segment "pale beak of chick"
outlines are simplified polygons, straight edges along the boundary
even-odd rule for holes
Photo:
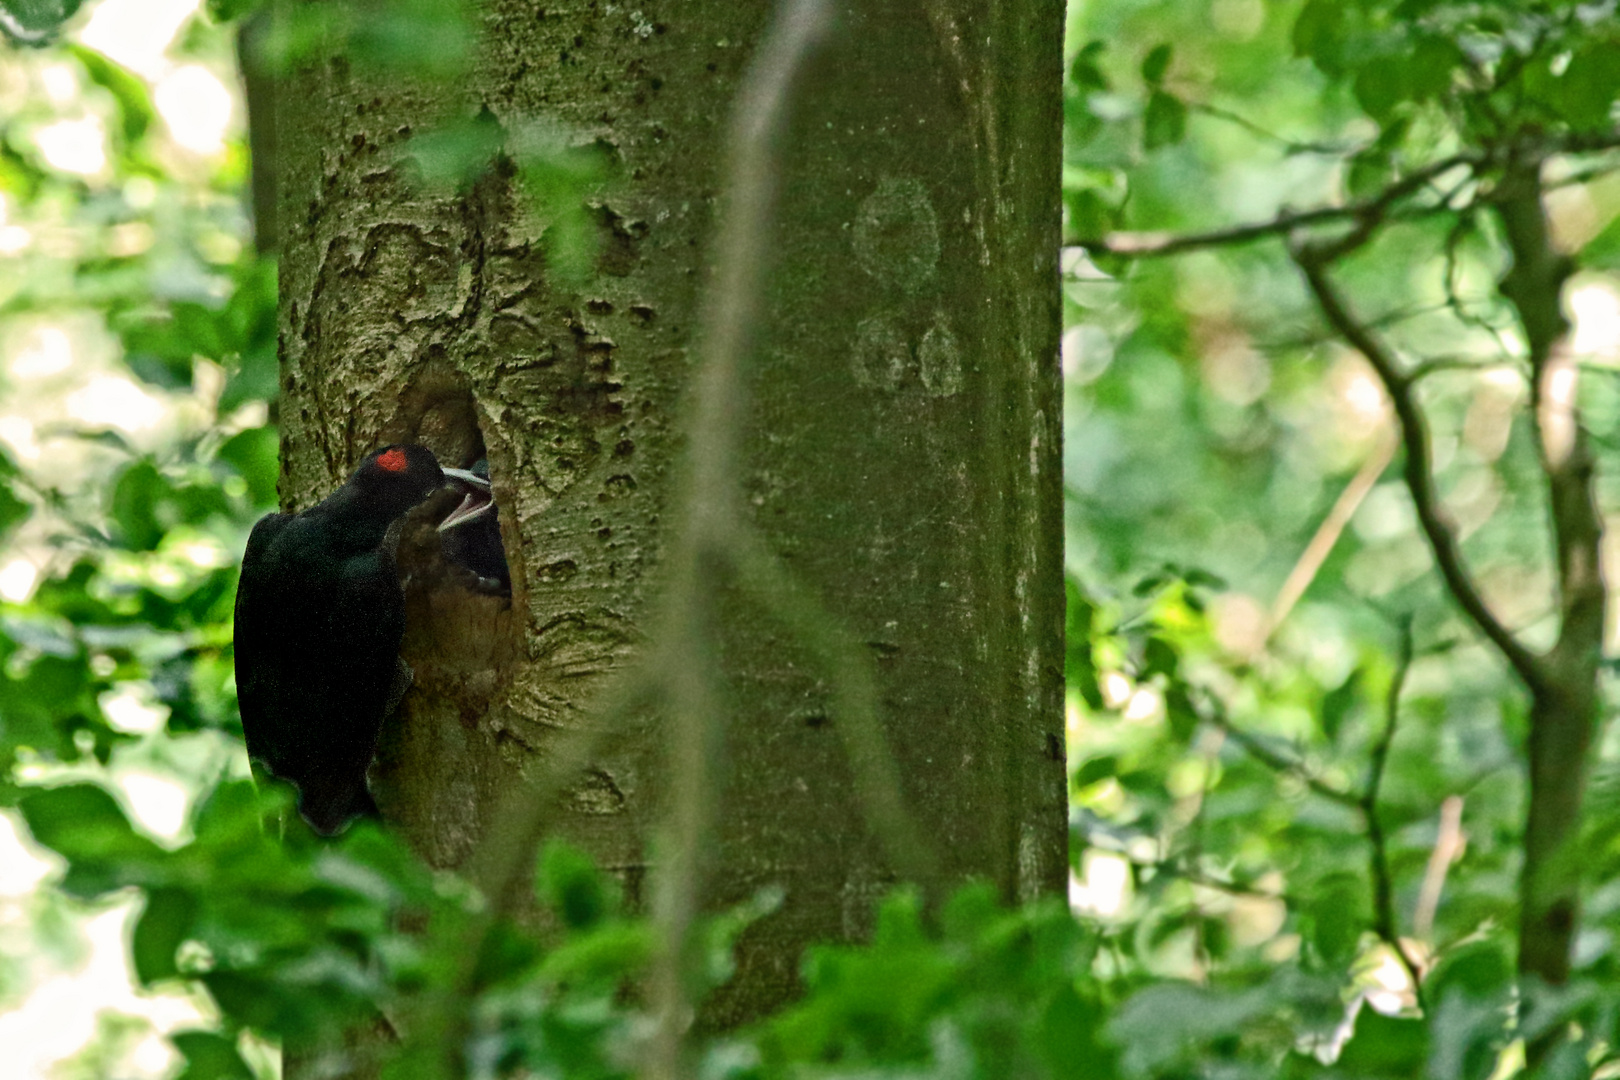
[[[462,501],[436,528],[441,532],[456,527],[481,517],[493,509],[494,503],[489,481],[467,470],[444,467],[443,472],[447,479],[466,485],[471,490],[466,493]]]

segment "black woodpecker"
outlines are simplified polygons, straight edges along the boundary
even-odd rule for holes
[[[333,835],[355,817],[377,812],[365,779],[382,722],[409,684],[409,673],[397,657],[404,629],[404,601],[389,535],[392,523],[447,483],[446,476],[471,477],[462,470],[443,470],[428,448],[394,444],[370,454],[341,488],[315,507],[297,515],[269,514],[254,526],[245,551],[235,605],[234,649],[240,711],[250,759],[297,788],[300,815],[321,835]]]
[[[511,580],[499,529],[498,512],[490,489],[488,459],[481,459],[469,469],[470,477],[458,470],[447,470],[464,494],[461,504],[446,517],[438,527],[445,556],[451,561],[470,570],[478,576],[481,586],[492,591],[510,592]]]

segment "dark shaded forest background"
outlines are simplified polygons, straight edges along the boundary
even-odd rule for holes
[[[1091,0],[1070,5],[1065,50],[1065,430],[1070,894],[1014,909],[973,888],[931,913],[906,890],[884,901],[870,947],[828,946],[806,960],[804,1001],[749,1029],[689,1041],[702,1076],[1619,1076],[1620,774],[1607,717],[1614,629],[1601,573],[1620,406],[1619,36],[1613,3]],[[386,835],[361,829],[332,846],[267,839],[239,743],[228,622],[245,530],[277,501],[275,268],[253,248],[234,5],[108,0],[80,11],[17,3],[0,67],[0,599],[0,837],[0,1076],[275,1076],[281,1041],[318,1040],[386,1013],[410,1040],[454,1031],[454,1065],[473,1075],[632,1075],[649,1028],[631,985],[657,950],[652,933],[575,851],[549,847],[535,878],[563,933],[544,947],[515,931],[480,937],[475,998],[452,999],[481,904],[460,881],[427,872]],[[358,62],[454,71],[457,9],[409,0],[382,22],[332,23]],[[773,902],[764,896],[706,926],[704,980],[725,982],[729,941]],[[576,207],[591,181],[556,167],[536,197]],[[403,1053],[390,1075],[435,1074],[440,1056]],[[440,142],[452,173],[461,131]]]

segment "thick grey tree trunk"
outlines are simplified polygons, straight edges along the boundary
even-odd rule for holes
[[[707,274],[725,120],[734,88],[770,13],[764,0],[533,3],[489,0],[474,70],[448,91],[409,86],[333,57],[281,82],[278,99],[283,391],[283,504],[302,509],[329,491],[367,450],[389,441],[422,441],[453,466],[488,451],[513,578],[511,599],[473,592],[441,562],[427,514],[407,527],[400,548],[410,607],[405,653],[416,683],[386,734],[373,784],[384,814],[436,867],[466,867],[503,797],[526,783],[612,675],[645,648],[697,314]],[[953,879],[988,878],[1012,898],[1058,889],[1065,882],[1058,269],[1062,0],[863,1],[841,4],[838,25],[799,81],[783,154],[764,337],[751,360],[742,473],[754,521],[776,553],[864,642],[877,666],[883,718],[910,804]],[[718,1023],[754,1015],[792,993],[803,943],[864,933],[873,901],[896,880],[860,812],[829,697],[834,681],[770,614],[723,596],[729,725],[710,902],[721,905],[776,883],[786,903],[744,937],[739,975],[713,1006]],[[589,283],[571,288],[549,272],[542,237],[548,221],[499,168],[457,196],[416,186],[419,137],[438,123],[487,109],[508,131],[545,119],[609,150],[618,171],[593,208],[601,249]],[[559,825],[641,896],[667,772],[656,712],[615,741],[569,791]]]

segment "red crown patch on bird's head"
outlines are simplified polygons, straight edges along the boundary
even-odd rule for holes
[[[388,472],[403,472],[407,470],[409,464],[407,455],[404,449],[396,446],[379,455],[375,462],[378,467]]]

